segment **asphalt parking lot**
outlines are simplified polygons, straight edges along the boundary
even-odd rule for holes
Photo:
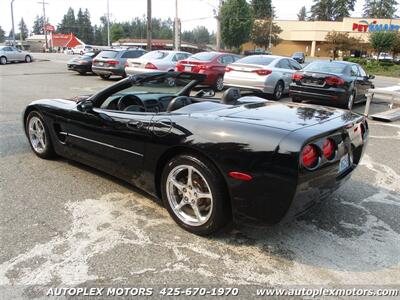
[[[224,286],[242,284],[275,285],[400,285],[400,279],[400,123],[383,123],[370,121],[370,139],[366,154],[351,180],[329,199],[313,208],[308,214],[289,224],[266,226],[262,224],[241,222],[212,237],[199,237],[181,230],[158,203],[133,187],[93,169],[64,159],[42,160],[35,156],[30,149],[22,128],[21,113],[26,105],[34,99],[65,97],[92,93],[112,83],[91,75],[81,76],[66,70],[67,55],[48,55],[49,61],[39,61],[29,64],[11,64],[0,67],[0,286],[26,287],[30,285],[67,286],[98,284],[127,285],[160,284],[219,285]],[[400,83],[400,79],[377,77],[374,84],[379,87]],[[373,111],[386,110],[386,105],[377,103],[372,106]],[[20,298],[32,298],[22,288]],[[355,110],[362,113],[365,105],[358,105]]]

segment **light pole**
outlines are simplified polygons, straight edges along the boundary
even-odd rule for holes
[[[219,0],[218,9],[218,11],[216,17],[217,22],[216,39],[216,50],[219,51],[221,50],[221,9],[223,2],[222,0]]]
[[[147,0],[147,51],[151,51],[152,45],[152,4],[151,0]]]
[[[13,6],[13,2],[16,0],[12,0],[11,3],[11,12],[12,22],[12,26],[13,42],[13,46],[15,46],[16,42],[15,38],[15,34],[14,19]]]
[[[178,0],[175,0],[175,51],[179,51],[179,45],[180,47],[179,38],[179,27],[178,10]]]
[[[272,42],[272,35],[273,21],[272,16],[270,21],[269,36],[269,50],[272,54],[271,48],[272,48],[271,40]]]
[[[107,44],[109,48],[110,46],[110,25],[109,10],[109,0],[107,0]]]

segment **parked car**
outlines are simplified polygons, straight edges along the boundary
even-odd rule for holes
[[[195,54],[185,60],[179,61],[176,67],[176,71],[182,71],[198,73],[207,75],[203,85],[214,87],[213,88],[217,91],[222,91],[224,87],[223,83],[224,81],[223,79],[225,71],[225,67],[230,64],[240,59],[240,56],[232,54],[223,53],[217,52],[202,52]]]
[[[295,60],[299,63],[301,64],[305,63],[305,53],[303,52],[297,52],[293,53],[293,54],[291,58]]]
[[[9,62],[25,62],[29,63],[32,62],[33,58],[32,54],[26,51],[24,51],[12,46],[0,46],[0,64],[4,65],[8,63]]]
[[[68,70],[75,71],[82,75],[84,75],[89,72],[92,72],[92,63],[95,57],[100,52],[88,52],[83,55],[76,58],[72,58],[67,64],[67,66]]]
[[[155,72],[121,80],[91,96],[73,98],[80,100],[44,99],[35,101],[28,105],[23,113],[23,126],[33,152],[40,158],[48,159],[56,154],[88,165],[125,180],[161,200],[175,222],[192,233],[204,235],[213,233],[229,222],[233,216],[242,215],[260,219],[272,224],[295,218],[318,202],[328,197],[347,181],[360,162],[365,151],[369,132],[365,117],[348,111],[305,104],[279,103],[252,96],[242,97],[238,88],[229,88],[218,98],[208,98],[199,93],[193,94],[205,78],[205,74],[170,72]],[[170,77],[183,85],[168,87],[164,82]]]
[[[225,70],[224,82],[224,86],[229,87],[238,87],[244,89],[254,90],[268,95],[277,101],[281,98],[283,94],[288,92],[292,74],[298,70],[299,70],[303,67],[298,62],[290,58],[280,56],[264,55],[255,55],[242,58],[238,60],[234,63],[227,66]]]
[[[93,47],[89,45],[78,45],[72,48],[71,49],[71,53],[75,55],[76,54],[82,55],[86,53],[86,52],[90,52],[93,51]]]
[[[134,74],[138,74],[151,72],[164,71],[174,71],[176,65],[178,61],[188,58],[191,54],[187,52],[177,51],[158,50],[149,52],[138,58],[132,59],[127,59],[125,66],[125,72],[129,75]]]
[[[124,77],[126,77],[125,68],[125,64],[128,58],[137,58],[141,56],[147,52],[142,49],[110,49],[102,51],[97,55],[93,61],[92,66],[92,71],[103,79],[107,79],[114,75]]]
[[[383,52],[379,54],[379,59],[377,55],[373,55],[372,58],[376,60],[377,59],[380,61],[391,61],[393,60],[393,56],[388,53]]]
[[[365,71],[359,64],[342,61],[313,61],[301,71],[294,73],[292,79],[294,80],[290,86],[290,93],[293,102],[300,102],[304,100],[312,100],[323,104],[334,105],[338,105],[344,108],[351,108],[354,103],[364,101],[367,91],[374,86],[371,80],[375,77],[372,75],[368,75]]]

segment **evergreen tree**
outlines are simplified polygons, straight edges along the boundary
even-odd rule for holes
[[[21,18],[21,20],[19,24],[20,36],[23,39],[21,40],[25,40],[28,36],[29,32],[26,24],[25,23],[23,18]]]
[[[271,0],[252,0],[251,3],[252,11],[254,19],[266,19],[270,18],[274,16],[274,10],[272,6]]]
[[[210,34],[208,30],[205,26],[197,26],[197,27],[193,29],[193,37],[194,43],[201,45],[204,45],[209,43],[210,41]]]
[[[77,37],[87,44],[91,44],[93,41],[93,29],[91,24],[90,15],[90,14],[87,8],[84,13],[82,10],[83,9],[79,9],[76,20],[77,32]]]
[[[298,14],[297,14],[299,22],[300,21],[305,21],[307,16],[307,13],[306,8],[304,5],[300,10]]]
[[[373,18],[395,18],[396,11],[396,7],[399,3],[395,0],[365,0],[365,2],[363,10],[364,14],[363,15],[364,17]]]
[[[120,23],[116,23],[112,25],[110,29],[110,33],[111,37],[110,37],[112,42],[115,42],[125,37],[124,29]]]
[[[57,27],[59,33],[63,33],[65,34],[72,33],[76,35],[78,34],[78,27],[76,22],[74,10],[70,7],[67,12],[68,13],[64,15],[62,20],[60,24]]]
[[[335,4],[334,15],[334,20],[337,21],[342,21],[344,17],[349,17],[351,11],[354,11],[355,5],[356,0],[335,0],[334,6]]]
[[[275,46],[282,41],[279,35],[282,31],[282,30],[277,24],[273,22],[271,27],[271,20],[255,20],[252,29],[250,37],[252,42],[256,45],[264,48],[268,48],[273,45]],[[268,45],[270,40],[272,45]],[[270,32],[271,34],[271,40],[270,37]]]
[[[37,15],[34,21],[33,27],[32,29],[32,33],[35,34],[44,34],[43,30],[44,24],[43,20],[43,16],[40,17]],[[48,23],[48,19],[46,17],[46,23]]]
[[[335,17],[334,12],[335,4],[334,0],[314,0],[314,3],[311,8],[311,14],[310,19],[316,21],[330,21],[334,20]]]
[[[253,21],[251,9],[250,5],[244,0],[228,0],[222,5],[221,12],[221,30],[222,40],[226,46],[236,48],[237,51],[242,44],[248,41],[252,26]]]
[[[5,32],[1,27],[0,25],[0,42],[4,42],[5,40]]]

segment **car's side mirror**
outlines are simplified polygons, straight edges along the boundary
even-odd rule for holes
[[[370,74],[369,76],[368,74],[368,79],[374,79],[375,77],[375,75]]]
[[[93,102],[89,100],[85,100],[87,101],[83,101],[79,103],[78,102],[77,108],[79,111],[88,113],[93,111]]]
[[[195,94],[195,97],[211,97],[215,96],[215,91],[212,89],[203,89],[201,90]]]

